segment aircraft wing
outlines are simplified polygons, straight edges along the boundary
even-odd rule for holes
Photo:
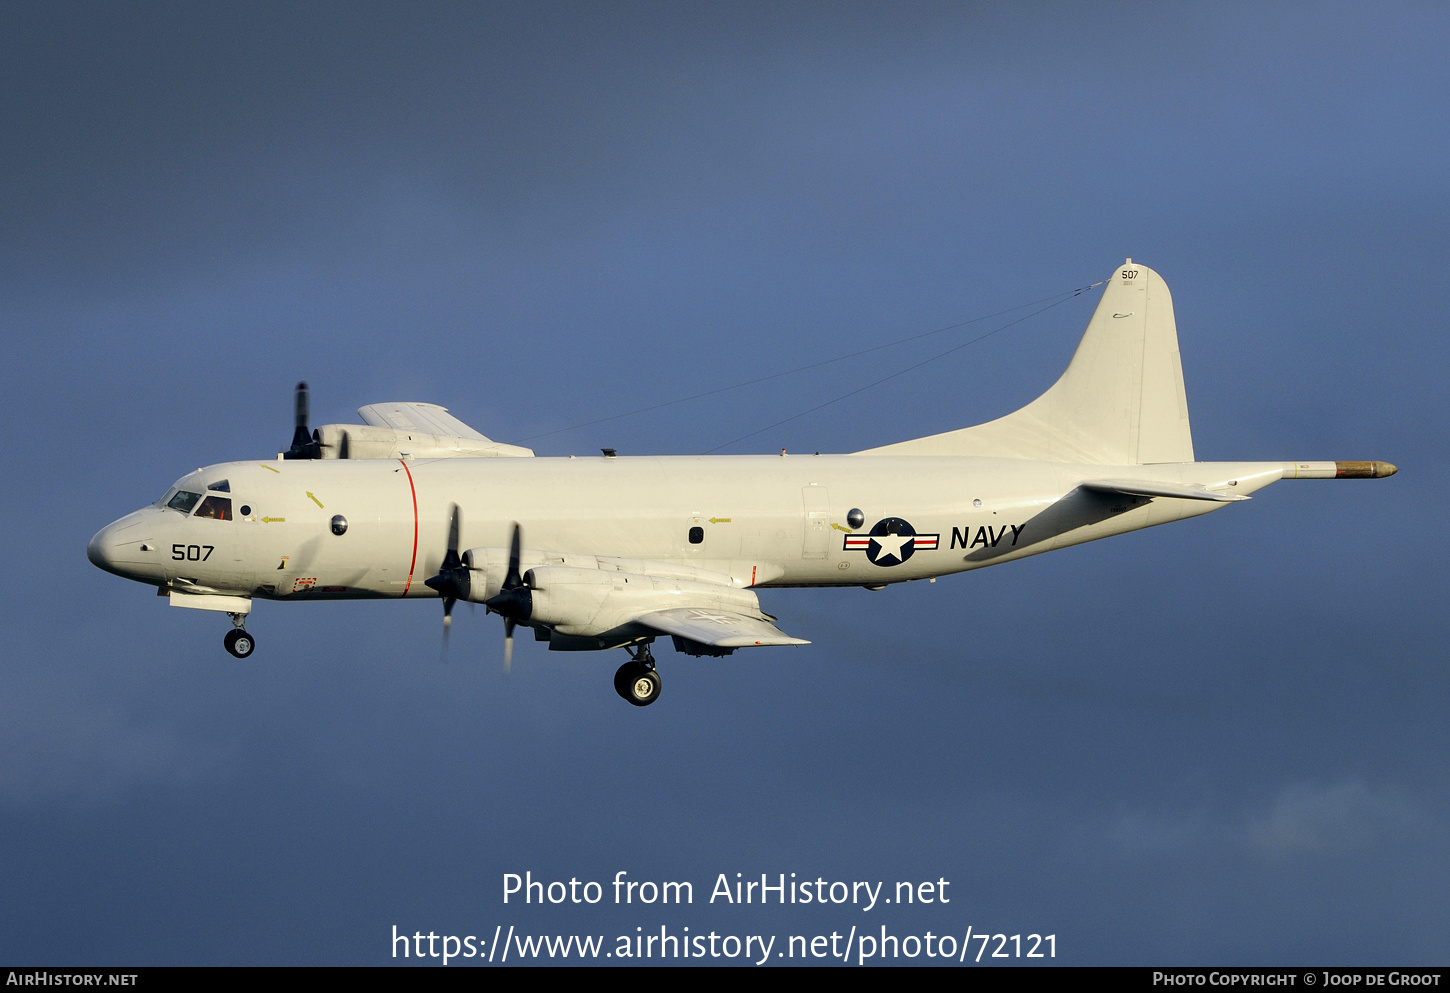
[[[1151,497],[1163,497],[1220,502],[1235,502],[1250,499],[1246,496],[1215,491],[1201,485],[1145,480],[1094,480],[1081,483],[1083,489],[1104,493]]]
[[[358,411],[364,422],[369,425],[450,437],[489,441],[490,439],[450,414],[446,408],[435,404],[416,402],[387,402],[360,407]]]
[[[732,611],[685,607],[649,612],[635,619],[637,623],[660,632],[714,647],[729,648],[809,644],[811,642],[787,636],[763,616],[754,617]]]

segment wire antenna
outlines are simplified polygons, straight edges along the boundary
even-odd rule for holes
[[[702,453],[708,455],[832,405],[857,394],[867,391],[993,336],[1002,331],[1024,322],[1061,304],[1102,283],[1100,282],[1074,291],[1070,294],[1059,294],[1060,298],[1046,306],[1000,326],[984,334],[955,346],[868,384],[858,387],[806,410],[715,447]]]
[[[528,441],[576,430],[713,396],[793,375],[958,329],[1051,301],[1053,306],[1102,285],[1104,281],[1065,291],[1009,308],[842,355],[730,385],[604,417],[523,437],[520,441]],[[964,344],[970,344],[991,336],[989,334]],[[991,334],[1013,325],[1009,324],[997,329]]]

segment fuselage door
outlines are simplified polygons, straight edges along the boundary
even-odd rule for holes
[[[813,484],[803,488],[804,524],[803,559],[823,559],[827,557],[830,545],[830,511],[828,491],[826,487]]]

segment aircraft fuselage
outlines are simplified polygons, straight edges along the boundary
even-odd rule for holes
[[[446,552],[452,507],[460,508],[459,548],[507,548],[514,523],[522,525],[528,548],[671,563],[730,576],[737,586],[871,586],[947,575],[1210,511],[1222,504],[1199,500],[1108,495],[1078,489],[1081,482],[1106,476],[1228,487],[1243,497],[1283,476],[1286,463],[1199,463],[1117,467],[985,458],[810,455],[234,462],[211,466],[181,478],[159,503],[124,517],[95,535],[90,557],[108,571],[159,587],[289,600],[437,597],[423,582],[437,573]],[[164,505],[178,491],[229,501],[228,518],[197,516],[198,504],[184,512]],[[225,493],[208,491],[225,479]]]

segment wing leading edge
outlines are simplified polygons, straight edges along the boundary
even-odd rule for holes
[[[438,405],[419,402],[388,402],[359,407],[363,425],[331,424],[320,426],[314,433],[319,457],[348,459],[532,457],[531,449],[496,442],[466,424]]]
[[[490,442],[489,438],[450,414],[446,408],[435,404],[418,402],[388,402],[363,406],[357,410],[365,424],[393,429]]]

